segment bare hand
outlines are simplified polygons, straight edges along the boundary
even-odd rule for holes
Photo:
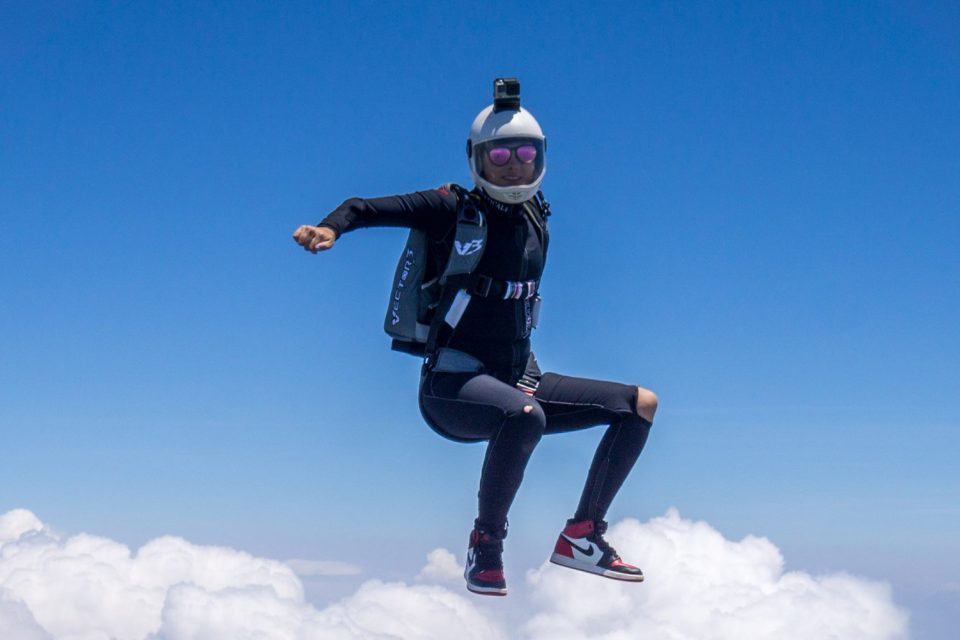
[[[293,239],[306,250],[315,254],[319,251],[324,251],[332,248],[336,240],[336,235],[332,228],[307,225],[302,225],[293,233]]]

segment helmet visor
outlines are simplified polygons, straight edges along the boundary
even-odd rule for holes
[[[535,138],[518,137],[489,140],[476,145],[474,158],[478,175],[493,185],[506,187],[530,185],[536,183],[542,176],[545,164],[543,140]]]

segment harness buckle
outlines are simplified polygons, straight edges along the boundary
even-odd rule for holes
[[[475,281],[471,292],[481,297],[489,297],[494,280],[487,276],[479,274],[475,274]]]

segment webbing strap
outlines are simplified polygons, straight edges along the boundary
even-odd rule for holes
[[[441,292],[434,317],[429,329],[425,349],[428,358],[435,354],[438,347],[445,343],[449,329],[445,319],[457,300],[457,294],[462,289],[469,291],[468,285],[471,280],[471,274],[479,262],[485,248],[486,234],[486,224],[483,212],[479,209],[471,194],[458,185],[452,183],[447,186],[457,197],[457,223],[453,245],[444,267],[439,277]],[[463,307],[457,312],[462,315]]]
[[[480,274],[475,274],[470,277],[471,282],[468,290],[472,294],[482,297],[509,300],[521,300],[533,298],[537,294],[539,285],[539,280],[517,281],[499,280]]]

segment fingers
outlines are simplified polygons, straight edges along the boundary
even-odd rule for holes
[[[325,239],[320,238],[314,241],[311,251],[314,253],[332,248],[333,244],[333,238]]]
[[[335,234],[331,229],[324,227],[313,227],[310,242],[306,245],[312,253],[316,253],[320,251],[328,250],[332,247],[335,240]]]
[[[316,227],[308,225],[302,225],[293,233],[293,239],[307,251],[314,253],[332,248],[336,238],[335,234],[332,230],[322,227]]]
[[[301,225],[293,234],[293,238],[297,243],[303,245],[306,249],[307,243],[311,236],[311,231],[312,227],[305,225]]]
[[[315,249],[313,247],[316,241],[316,231],[314,227],[305,225],[300,227],[294,235],[295,240],[306,250],[315,253]]]

